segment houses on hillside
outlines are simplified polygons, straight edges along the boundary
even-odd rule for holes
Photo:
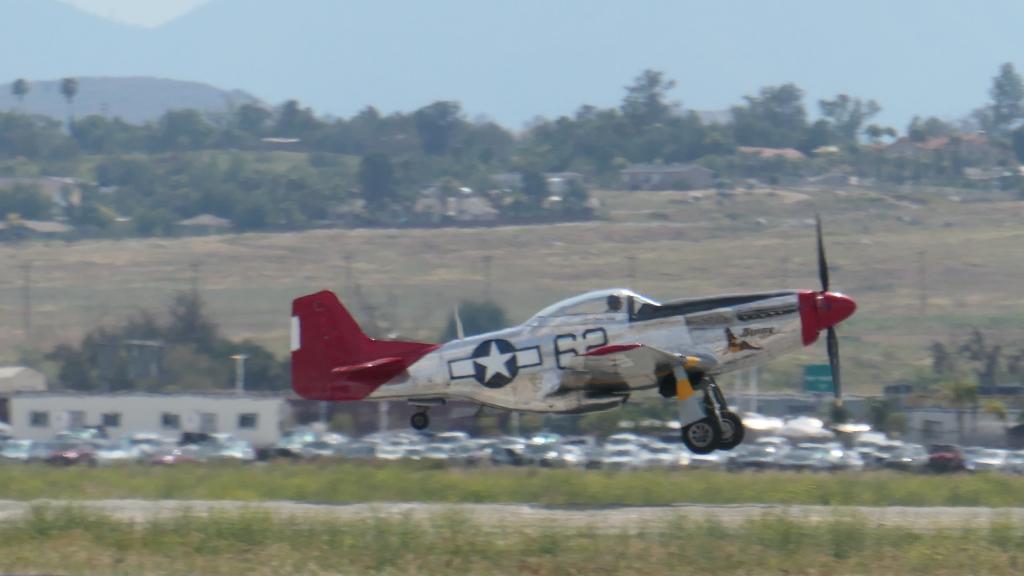
[[[905,158],[917,160],[931,160],[941,153],[955,158],[960,165],[968,167],[987,167],[997,165],[1016,165],[1017,162],[1012,150],[992,144],[984,134],[971,134],[967,133],[933,138],[917,141],[904,137],[882,148],[883,155],[890,158]]]
[[[713,186],[715,178],[714,172],[708,168],[695,164],[634,164],[619,172],[623,187],[630,190],[688,190],[706,188]]]

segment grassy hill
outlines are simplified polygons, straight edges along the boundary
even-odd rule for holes
[[[96,324],[114,322],[141,309],[159,309],[173,292],[190,288],[193,262],[198,263],[199,285],[228,336],[250,336],[283,355],[287,352],[289,303],[294,296],[325,288],[336,290],[362,322],[380,324],[380,331],[431,340],[441,332],[449,310],[459,299],[485,296],[484,256],[492,256],[490,292],[518,322],[554,300],[591,289],[628,284],[632,257],[637,275],[632,288],[661,299],[790,287],[816,289],[813,212],[823,213],[834,288],[853,295],[860,312],[840,329],[849,388],[867,392],[928,364],[927,347],[934,339],[947,340],[976,326],[1004,339],[1012,351],[1022,342],[1024,306],[1017,292],[1024,281],[1024,231],[1019,226],[1024,203],[1012,199],[977,201],[982,194],[959,191],[959,199],[942,190],[850,191],[766,189],[740,192],[728,198],[679,192],[599,192],[608,220],[574,224],[455,229],[321,230],[298,233],[7,245],[0,247],[0,258],[9,270],[0,280],[0,317],[6,327],[20,326],[20,278],[15,264],[26,259],[33,260],[33,344],[41,349],[72,339]],[[822,344],[771,365],[766,384],[791,380],[799,364],[825,358]],[[10,361],[25,339],[18,329],[0,333],[0,346]]]

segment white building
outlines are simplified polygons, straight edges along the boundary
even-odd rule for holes
[[[969,445],[1006,446],[1008,439],[1007,431],[1010,425],[1019,421],[1019,412],[1014,410],[1008,411],[1006,421],[1002,421],[992,414],[980,408],[976,410],[970,409],[959,410],[944,408],[915,408],[906,410],[907,424],[907,440],[924,444],[939,443],[948,443]]]
[[[24,392],[41,392],[47,390],[47,380],[45,375],[38,371],[31,368],[18,366],[0,367],[0,423],[6,423],[9,419],[9,397],[15,393]]]
[[[259,446],[271,445],[278,440],[290,414],[287,400],[281,396],[206,394],[156,394],[148,393],[92,394],[62,392],[58,393],[21,393],[10,398],[10,423],[14,437],[36,440],[50,439],[63,430],[92,426],[103,426],[110,437],[116,439],[138,433],[154,433],[175,439],[185,432],[228,433]]]

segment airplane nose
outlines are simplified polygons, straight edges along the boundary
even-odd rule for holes
[[[856,310],[856,304],[849,296],[836,292],[802,291],[799,295],[800,313],[803,343],[808,346],[818,339],[819,333],[840,323],[854,314]]]
[[[856,303],[849,297],[841,293],[826,292],[821,294],[817,301],[817,327],[819,331],[832,327],[840,323],[854,314],[856,310]]]

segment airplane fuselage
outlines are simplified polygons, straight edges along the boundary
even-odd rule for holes
[[[709,359],[702,372],[713,375],[749,368],[804,345],[799,295],[796,291],[720,297],[657,304],[623,289],[587,293],[546,309],[520,326],[448,342],[411,364],[406,371],[374,390],[367,399],[401,399],[428,404],[457,399],[514,411],[575,413],[609,409],[619,405],[636,392],[657,389],[658,381],[653,377],[623,386],[567,386],[579,356],[613,344],[642,344],[682,356],[695,356]],[[625,303],[619,311],[602,310],[609,295],[619,295]]]

